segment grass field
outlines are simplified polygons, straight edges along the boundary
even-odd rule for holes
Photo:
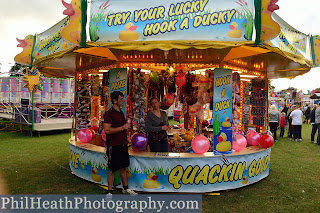
[[[295,142],[291,141],[286,138],[279,138],[278,142],[272,147],[271,158],[270,173],[268,177],[257,183],[238,189],[227,191],[221,191],[219,196],[215,196],[203,195],[203,212],[316,212],[320,212],[320,146],[310,143],[310,139],[311,125],[303,125],[303,142]],[[0,174],[6,183],[9,194],[104,194],[105,190],[97,185],[81,179],[71,174],[68,163],[69,161],[69,148],[68,139],[71,133],[64,131],[56,131],[41,134],[41,137],[30,137],[19,132],[10,132],[2,131],[0,134]],[[115,192],[120,194],[120,189]]]

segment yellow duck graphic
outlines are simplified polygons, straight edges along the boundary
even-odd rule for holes
[[[101,177],[102,176],[98,175],[98,171],[96,167],[95,166],[92,170],[92,174],[93,172],[92,176],[92,180],[96,182],[101,182]]]
[[[230,119],[227,117],[226,117],[224,123],[223,121],[221,125],[223,126],[221,127],[231,127]]]
[[[230,150],[231,148],[231,142],[229,141],[227,141],[227,136],[223,131],[217,138],[219,142],[216,146],[216,150],[220,152],[225,152]]]
[[[84,162],[82,162],[80,166],[82,169],[85,169]]]
[[[67,9],[63,11],[63,15],[68,15],[70,18],[70,23],[62,29],[61,33],[61,37],[68,42],[73,44],[75,45],[79,45],[80,43],[81,37],[80,39],[81,33],[81,7],[80,0],[72,0],[71,4],[64,2],[66,1],[62,0],[62,3]],[[63,48],[66,48],[65,44]]]
[[[125,25],[125,31],[121,30],[119,33],[119,39],[122,41],[133,41],[138,39],[139,38],[139,34],[133,30],[136,30],[137,29],[137,25],[136,27],[132,22],[130,22]]]
[[[232,38],[240,38],[242,36],[242,32],[239,28],[238,30],[238,24],[236,22],[232,22],[230,26],[229,24],[230,31],[228,32],[228,36]]]
[[[248,183],[248,179],[246,175],[243,179],[242,184],[244,185]]]
[[[126,173],[127,177],[130,178],[132,177],[132,174],[131,173],[127,168]]]
[[[262,0],[261,3],[261,34],[260,38],[262,43],[270,40],[277,36],[280,32],[280,25],[272,19],[272,14],[274,10],[278,10],[280,8],[279,7],[276,3],[279,1],[277,0]]]
[[[15,62],[22,64],[27,65],[31,64],[31,56],[33,45],[34,40],[34,36],[32,35],[28,35],[22,40],[21,40],[17,38],[15,39],[20,43],[16,46],[18,47],[22,47],[23,48],[22,52],[16,55],[14,59]]]
[[[154,189],[159,187],[159,183],[156,181],[158,177],[159,176],[156,176],[154,172],[152,172],[148,174],[148,180],[144,180],[143,183],[143,187],[146,188],[150,189]]]

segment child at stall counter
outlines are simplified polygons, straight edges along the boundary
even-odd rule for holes
[[[281,113],[280,124],[280,130],[281,128],[280,133],[280,137],[283,138],[284,134],[284,130],[287,123],[286,120],[286,113],[284,112]]]

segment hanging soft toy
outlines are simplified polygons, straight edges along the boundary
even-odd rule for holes
[[[157,84],[159,84],[160,80],[159,79],[159,74],[158,76],[157,72],[151,72],[150,77],[153,82]]]
[[[179,74],[175,79],[175,82],[178,87],[181,88],[186,84],[186,78],[185,73],[181,73],[183,74]]]

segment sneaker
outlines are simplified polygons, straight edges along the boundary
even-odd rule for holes
[[[122,189],[122,193],[124,194],[137,195],[139,194],[133,191],[134,190],[128,189],[126,190]]]
[[[300,142],[302,142],[302,139],[299,139]]]
[[[298,142],[298,139],[295,139],[294,142]]]

